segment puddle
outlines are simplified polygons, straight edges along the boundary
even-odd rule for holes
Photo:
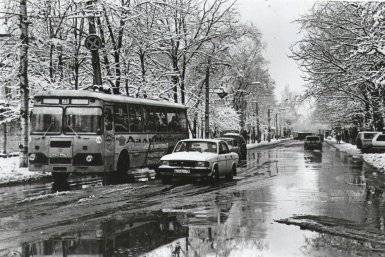
[[[311,229],[301,230],[300,226],[287,226],[273,221],[297,215],[308,215],[306,222],[331,227],[331,220],[317,220],[309,217],[329,217],[334,221],[346,220],[337,226],[364,228],[379,235],[384,235],[384,223],[385,205],[383,200],[381,183],[376,183],[382,175],[356,159],[325,146],[323,151],[303,151],[303,144],[292,144],[279,148],[249,151],[247,168],[239,174],[239,180],[214,186],[202,185],[186,185],[169,187],[162,191],[148,192],[140,196],[140,190],[136,191],[139,200],[127,197],[128,204],[114,210],[113,199],[108,199],[109,193],[103,198],[84,198],[80,198],[86,207],[87,202],[106,203],[111,204],[108,215],[102,214],[79,221],[74,216],[74,223],[67,226],[51,225],[49,232],[36,229],[36,234],[25,240],[18,239],[18,247],[1,248],[1,243],[7,239],[6,235],[0,236],[0,256],[67,256],[96,256],[197,257],[226,256],[230,257],[275,256],[295,257],[300,256],[374,256],[383,254],[381,247],[363,247],[357,238],[322,230]],[[28,225],[30,210],[24,210],[13,219]],[[127,189],[123,187],[119,194],[125,195]],[[97,195],[97,187],[91,194]],[[12,235],[12,230],[7,230],[8,235]],[[23,230],[18,230],[21,239]],[[356,234],[363,230],[356,229]],[[17,234],[11,237],[17,239]],[[92,190],[87,186],[86,190]]]

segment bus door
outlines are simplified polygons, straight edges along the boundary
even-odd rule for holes
[[[113,121],[113,107],[111,106],[105,106],[104,109],[104,138],[105,148],[104,152],[105,166],[106,171],[114,171],[114,166],[115,144],[115,139]]]

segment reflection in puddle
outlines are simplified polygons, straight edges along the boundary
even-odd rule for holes
[[[90,229],[83,229],[77,232],[64,234],[47,240],[23,245],[22,250],[22,256],[118,256],[139,256],[142,254],[153,250],[160,246],[169,244],[178,239],[187,237],[188,231],[187,227],[182,226],[183,214],[182,218],[175,214],[170,214],[159,212],[151,214],[136,215],[127,219],[119,220],[110,220]]]

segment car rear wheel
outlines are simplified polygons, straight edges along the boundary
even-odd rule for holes
[[[231,181],[233,180],[233,176],[236,175],[236,165],[234,164],[230,172],[226,175],[226,179],[227,181]]]

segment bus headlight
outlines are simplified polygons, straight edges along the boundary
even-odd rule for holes
[[[204,161],[197,161],[196,163],[196,167],[209,167],[209,164],[211,163]]]
[[[93,157],[92,155],[87,155],[86,157],[86,161],[90,163],[91,162],[92,162],[94,158]]]
[[[33,153],[29,155],[29,161],[34,161],[36,158],[36,154]]]

